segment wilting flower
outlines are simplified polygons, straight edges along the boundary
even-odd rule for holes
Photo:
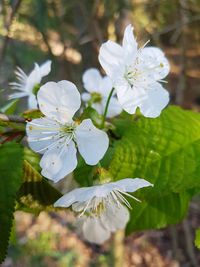
[[[112,41],[108,41],[101,46],[99,56],[99,60],[106,73],[112,80],[117,93],[118,99],[124,110],[131,114],[135,113],[137,107],[139,107],[141,112],[144,116],[153,118],[159,116],[162,110],[169,102],[169,95],[159,82],[169,73],[169,64],[164,54],[159,48],[153,47],[143,47],[139,49],[133,34],[133,27],[129,24],[125,29],[122,46]]]
[[[36,89],[37,90],[43,77],[47,75],[48,75],[51,70],[51,61],[49,60],[39,66],[36,62],[34,68],[29,75],[26,75],[22,69],[18,67],[15,73],[18,80],[18,82],[14,82],[10,83],[12,89],[20,91],[15,93],[14,93],[9,96],[9,99],[16,99],[24,97],[28,97],[28,107],[32,109],[37,108],[37,102],[34,90]]]
[[[127,178],[119,181],[100,185],[75,189],[65,195],[56,201],[54,205],[56,207],[64,207],[66,208],[72,206],[72,210],[80,214],[78,221],[78,224],[85,239],[89,241],[94,243],[101,244],[110,237],[111,233],[119,229],[124,229],[126,225],[129,220],[129,210],[125,207],[131,208],[130,204],[125,197],[126,196],[130,197],[136,200],[139,200],[127,192],[134,192],[139,189],[144,187],[153,186],[152,184],[147,181],[143,179],[137,178],[133,179],[131,178]]]
[[[84,87],[88,93],[83,93],[82,96],[83,101],[90,103],[91,101],[91,106],[96,110],[97,110],[99,114],[103,115],[108,97],[111,90],[113,86],[111,79],[108,76],[102,77],[99,71],[100,70],[98,70],[94,68],[89,68],[91,69],[86,70],[83,75],[83,81]],[[122,110],[122,109],[116,97],[112,95],[109,105],[107,115],[106,117],[111,118],[120,114]]]
[[[90,119],[86,119],[81,122],[72,119],[77,110],[79,109],[81,104],[80,95],[75,85],[68,81],[61,81],[57,83],[53,82],[49,82],[42,86],[39,91],[37,96],[40,110],[46,116],[38,119],[35,119],[28,123],[26,128],[28,137],[29,146],[36,152],[43,154],[40,164],[44,176],[56,182],[63,178],[77,167],[77,156],[76,158],[77,149],[88,165],[96,165],[103,157],[108,147],[109,140],[105,132],[96,128]]]

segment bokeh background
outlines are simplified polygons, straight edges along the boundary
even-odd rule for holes
[[[98,53],[101,43],[109,39],[121,42],[125,26],[132,22],[138,42],[141,46],[150,38],[152,45],[161,47],[170,61],[171,71],[168,77],[166,87],[169,91],[171,96],[171,103],[180,105],[186,108],[200,110],[200,0],[58,0],[0,0],[0,89],[2,93],[0,99],[0,104],[5,103],[7,95],[10,91],[8,83],[14,80],[14,69],[19,65],[27,74],[32,70],[34,62],[41,63],[50,58],[53,62],[51,74],[46,79],[55,80],[68,79],[77,84],[82,91],[81,79],[83,71],[90,67],[100,68],[98,61]],[[101,247],[91,245],[81,240],[73,227],[74,217],[69,213],[42,213],[37,217],[17,211],[15,228],[12,235],[8,256],[2,267],[44,267],[53,266],[57,267],[70,266],[80,267],[91,266],[113,266],[113,249],[124,233],[121,233]],[[200,252],[193,246],[194,231],[200,224],[200,216],[199,199],[197,198],[191,203],[188,217],[179,226],[171,226],[167,229],[158,231],[152,231],[134,234],[126,238],[124,246],[119,245],[119,255],[123,250],[124,258],[124,266],[149,267],[196,267],[200,266]],[[22,100],[21,105],[25,105]]]

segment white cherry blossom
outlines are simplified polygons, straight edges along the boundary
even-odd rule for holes
[[[169,64],[163,52],[158,47],[145,47],[139,48],[133,34],[133,27],[129,24],[125,30],[122,45],[120,45],[112,41],[108,41],[101,46],[99,56],[99,60],[106,73],[111,79],[116,90],[119,102],[125,111],[131,114],[135,113],[137,107],[139,107],[142,114],[147,117],[154,118],[159,116],[162,110],[169,103],[169,94],[160,83],[166,76],[169,72]]]
[[[119,229],[124,229],[126,225],[129,220],[129,212],[127,208],[131,208],[130,204],[125,197],[127,196],[132,198],[138,201],[135,197],[126,192],[134,192],[143,187],[154,186],[147,181],[143,179],[137,178],[134,179],[130,178],[125,178],[125,179],[105,184],[75,189],[68,193],[67,193],[55,202],[54,206],[67,208],[71,206],[73,211],[77,212],[79,214],[78,225],[85,239],[92,243],[101,244],[109,238],[111,234]]]
[[[90,68],[84,72],[82,80],[83,80],[83,84],[85,89],[86,89],[87,93],[83,93],[82,96],[83,101],[87,103],[93,99],[93,103],[90,105],[101,115],[103,115],[105,109],[109,94],[113,86],[111,79],[108,76],[102,77],[98,69],[92,68]],[[113,95],[110,100],[106,117],[111,118],[118,115],[122,112],[122,109],[116,97],[116,96]]]
[[[77,149],[88,165],[96,165],[103,157],[108,147],[109,140],[105,132],[96,128],[90,119],[86,119],[81,122],[75,121],[74,122],[73,117],[81,105],[80,94],[74,84],[68,81],[61,81],[57,83],[53,82],[49,82],[42,86],[39,91],[37,96],[40,109],[45,116],[39,119],[35,119],[28,123],[26,128],[29,146],[36,152],[43,154],[40,163],[42,170],[42,175],[51,180],[57,182],[75,169],[77,165]]]
[[[24,97],[28,97],[28,108],[33,109],[37,108],[37,102],[36,97],[34,93],[34,90],[35,86],[39,86],[40,82],[41,82],[42,78],[49,74],[51,70],[51,61],[49,60],[40,65],[40,67],[36,62],[34,68],[30,73],[29,75],[26,75],[24,71],[19,67],[18,66],[15,72],[18,82],[14,82],[10,83],[12,89],[20,91],[15,93],[14,93],[9,96],[9,99],[16,99]]]

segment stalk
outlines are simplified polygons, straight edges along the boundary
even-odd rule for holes
[[[101,128],[104,128],[105,124],[106,116],[107,114],[110,101],[111,98],[114,91],[114,87],[113,87],[110,92],[107,100],[104,112],[101,125]]]
[[[124,238],[125,234],[124,230],[117,230],[119,231],[115,232],[113,239],[113,267],[123,267],[124,265],[124,252],[125,254],[124,245]]]

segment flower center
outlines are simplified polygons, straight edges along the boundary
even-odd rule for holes
[[[61,126],[61,131],[64,133],[68,134],[72,134],[74,131],[76,127],[76,125],[73,121],[73,123],[68,123]]]
[[[141,77],[142,73],[142,72],[137,69],[136,66],[134,69],[131,65],[130,67],[127,67],[127,69],[125,73],[124,77],[132,87],[134,83],[135,82]]]
[[[138,64],[140,64],[138,60],[136,60],[135,64],[130,66],[127,66],[126,69],[124,76],[124,77],[132,88],[135,83],[145,83],[148,77],[150,77],[154,71],[159,69],[161,70],[164,66],[165,65],[161,62],[154,66],[145,66],[145,62],[143,67],[141,70],[141,65]]]
[[[36,84],[32,90],[32,92],[36,97],[37,95],[37,94],[40,88],[40,84]]]
[[[91,103],[98,103],[102,101],[102,97],[100,93],[94,92],[92,92],[91,95],[91,100],[90,98]]]

